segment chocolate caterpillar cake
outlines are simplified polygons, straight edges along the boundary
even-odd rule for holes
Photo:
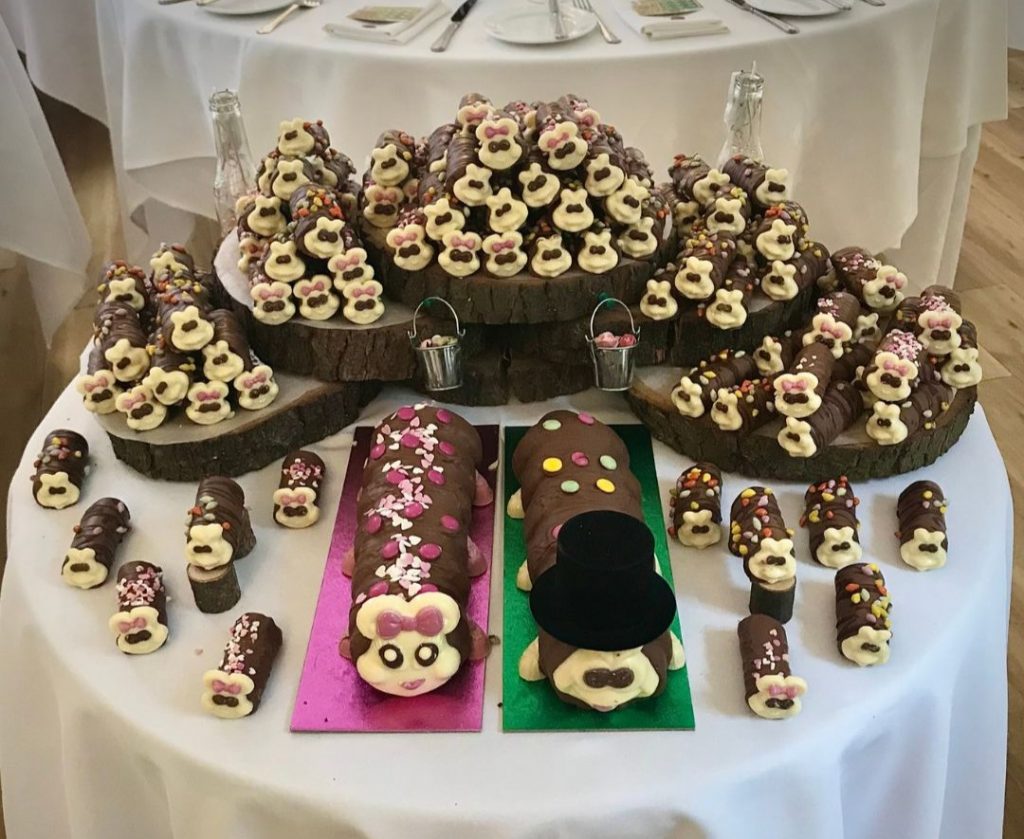
[[[312,451],[300,450],[286,456],[281,467],[280,486],[273,494],[273,518],[279,525],[295,529],[309,527],[318,521],[320,513],[319,504],[321,487],[326,474],[326,467],[322,459]]]
[[[71,545],[62,562],[61,577],[67,584],[80,589],[94,588],[105,582],[113,564],[116,550],[130,527],[130,513],[125,503],[115,498],[104,497],[91,504],[75,527]]]
[[[752,614],[765,614],[782,623],[786,623],[792,616],[796,585],[796,564],[792,532],[787,528],[773,490],[760,486],[752,486],[743,490],[732,504],[729,547],[733,554],[742,558],[744,571],[751,583],[750,610]]]
[[[905,563],[922,572],[943,567],[947,561],[948,544],[945,515],[947,504],[942,488],[932,481],[920,480],[909,485],[900,494],[897,505],[897,514],[899,525],[897,535],[900,541],[900,555]]]
[[[118,649],[127,654],[137,655],[151,653],[163,646],[169,634],[166,598],[162,568],[148,562],[136,561],[123,564],[118,571],[116,589],[118,611],[109,619],[109,626],[115,637]]]
[[[673,403],[682,415],[693,418],[702,416],[716,400],[719,389],[730,389],[749,379],[757,377],[757,367],[754,358],[746,353],[722,350],[707,361],[703,361],[682,378],[671,394]]]
[[[672,515],[672,534],[685,546],[702,549],[717,543],[721,538],[721,494],[722,482],[720,470],[712,463],[700,462],[683,471],[671,492],[670,504]]]
[[[884,264],[868,251],[859,247],[848,247],[836,251],[830,258],[840,284],[872,311],[891,312],[903,301],[907,277],[893,266]]]
[[[377,427],[364,470],[358,506],[358,528],[352,552],[343,561],[343,570],[351,576],[353,597],[347,636],[341,642],[340,653],[353,661],[360,677],[379,691],[398,696],[417,696],[434,690],[448,682],[468,660],[486,655],[486,638],[466,613],[472,578],[486,571],[486,561],[468,536],[474,504],[484,506],[494,499],[479,471],[483,451],[478,433],[466,420],[444,408],[422,405],[400,407]]]
[[[527,558],[517,573],[518,587],[531,592],[531,609],[539,627],[538,637],[524,650],[519,663],[520,677],[532,681],[548,679],[562,702],[606,712],[663,692],[669,671],[683,667],[685,658],[680,642],[669,629],[676,612],[674,593],[656,572],[653,537],[643,522],[639,482],[629,469],[628,449],[615,432],[586,413],[559,410],[547,413],[521,440],[512,456],[512,467],[521,487],[508,501],[508,515],[523,518]]]
[[[837,646],[841,655],[860,666],[883,664],[888,661],[892,634],[890,614],[892,607],[884,577],[876,563],[859,563],[846,566],[838,571],[835,578]]]
[[[89,447],[85,438],[77,432],[65,429],[58,429],[47,434],[43,448],[33,464],[35,471],[31,479],[33,497],[37,504],[45,508],[60,510],[77,503],[88,467]]]
[[[859,540],[859,522],[856,509],[860,502],[845,475],[813,484],[806,490],[804,498],[805,510],[799,524],[807,528],[811,555],[822,565],[832,568],[839,568],[860,561],[862,550]]]
[[[792,675],[789,657],[788,640],[784,626],[772,617],[762,614],[752,614],[739,622],[738,635],[743,674],[745,694],[748,706],[757,716],[767,719],[782,719],[794,716],[801,710],[801,697],[806,693],[807,685],[803,679]]]
[[[200,701],[204,710],[222,719],[236,719],[250,715],[258,709],[283,641],[282,631],[271,617],[257,612],[245,612],[235,620],[219,666],[203,674],[203,693]]]

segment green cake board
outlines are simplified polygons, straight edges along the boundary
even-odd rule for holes
[[[693,730],[695,725],[687,668],[668,672],[668,688],[657,698],[640,700],[614,712],[605,714],[568,705],[559,699],[547,680],[527,682],[518,675],[518,661],[524,650],[537,634],[537,628],[529,607],[529,595],[516,587],[516,571],[525,559],[523,520],[512,519],[506,514],[504,520],[504,562],[503,585],[504,600],[503,675],[503,730],[508,731],[676,730]],[[613,429],[624,441],[629,451],[631,468],[641,484],[643,516],[654,535],[656,556],[662,575],[674,587],[665,527],[650,435],[642,425],[614,425]],[[511,468],[513,452],[528,428],[514,426],[505,428],[504,463],[505,501],[520,487]],[[680,634],[678,614],[672,624],[673,633]]]

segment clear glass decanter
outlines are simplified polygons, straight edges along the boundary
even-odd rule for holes
[[[757,73],[755,64],[750,71],[744,70],[736,71],[732,74],[727,97],[724,118],[726,129],[726,139],[718,158],[718,166],[722,165],[731,157],[738,154],[746,156],[758,161],[763,161],[764,157],[761,140],[762,102],[765,78]]]
[[[222,234],[228,234],[236,225],[236,202],[242,196],[255,190],[255,171],[241,114],[240,103],[236,91],[222,90],[212,94],[209,101],[216,148],[216,170],[213,189],[217,216]]]

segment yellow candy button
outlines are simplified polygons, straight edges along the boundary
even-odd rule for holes
[[[613,493],[615,490],[615,486],[613,482],[605,478],[601,478],[596,481],[596,487],[603,492],[608,493]]]
[[[562,461],[556,457],[549,457],[544,460],[542,464],[542,468],[544,472],[551,474],[557,473],[562,469],[563,465]]]

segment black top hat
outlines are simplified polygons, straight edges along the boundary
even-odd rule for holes
[[[671,586],[656,572],[653,535],[645,523],[624,513],[601,510],[583,513],[569,519],[562,525],[557,538],[557,563],[534,582],[530,598],[530,606],[537,624],[550,635],[569,645],[589,650],[616,651],[639,647],[652,641],[668,630],[676,612],[675,596]]]

